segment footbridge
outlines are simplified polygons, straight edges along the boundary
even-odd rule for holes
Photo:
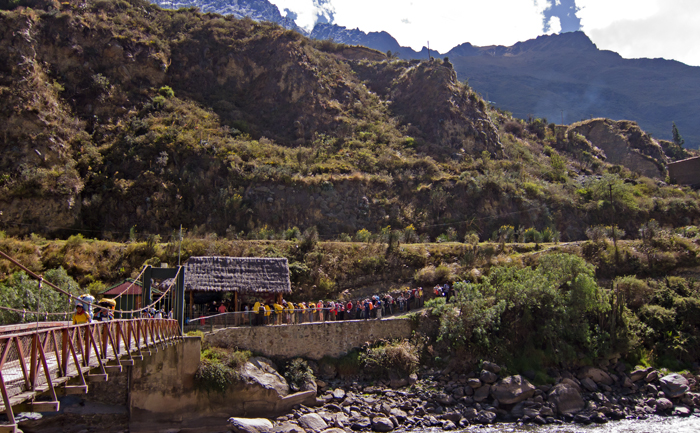
[[[27,407],[34,412],[59,411],[60,405],[57,396],[57,389],[66,394],[87,394],[90,382],[107,381],[110,373],[116,373],[142,359],[144,355],[159,351],[177,343],[182,337],[177,320],[144,318],[107,321],[75,325],[64,322],[46,322],[0,327],[0,391],[2,395],[0,410],[5,413],[9,422],[0,426],[0,432],[18,432],[13,410],[17,406]]]

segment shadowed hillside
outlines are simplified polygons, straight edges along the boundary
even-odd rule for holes
[[[454,240],[475,233],[483,239],[495,236],[501,228],[548,230],[567,240],[583,239],[588,226],[610,224],[613,211],[630,234],[652,217],[666,226],[694,224],[700,215],[696,192],[666,186],[666,163],[689,154],[671,143],[654,140],[632,122],[597,120],[594,124],[554,125],[536,117],[523,121],[491,107],[474,90],[459,81],[450,61],[392,60],[376,50],[308,39],[274,24],[201,13],[192,9],[164,10],[139,0],[99,0],[86,3],[37,2],[6,4],[0,15],[0,146],[0,227],[9,234],[37,233],[63,237],[81,231],[92,236],[121,239],[147,234],[168,236],[182,224],[193,231],[235,238],[271,238],[297,226],[303,230],[316,226],[322,238],[349,238],[366,229],[374,233],[412,227],[415,238],[432,239],[442,235]],[[605,194],[611,184],[615,189],[612,199]]]

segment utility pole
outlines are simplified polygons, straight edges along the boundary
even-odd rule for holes
[[[181,252],[182,234],[182,223],[180,226],[179,240],[178,253],[178,266],[180,266],[181,265],[180,260],[181,256]]]
[[[431,57],[429,45],[429,41],[427,43],[428,55],[428,59],[430,62],[431,58]]]

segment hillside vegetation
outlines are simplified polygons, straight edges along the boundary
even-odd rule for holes
[[[699,214],[696,192],[664,185],[665,163],[685,151],[658,144],[632,123],[635,133],[627,136],[616,133],[631,126],[614,126],[612,133],[623,137],[604,151],[579,128],[551,125],[540,119],[519,120],[490,108],[477,93],[458,81],[448,61],[423,62],[389,59],[375,51],[310,40],[278,26],[187,10],[165,11],[142,1],[102,0],[87,3],[13,2],[1,14],[0,110],[3,153],[0,159],[0,222],[7,233],[65,236],[81,231],[91,237],[126,239],[130,233],[169,235],[182,224],[193,231],[231,237],[251,237],[255,233],[317,226],[322,239],[368,230],[414,227],[418,233],[434,239],[452,227],[460,240],[471,231],[486,239],[502,225],[559,232],[562,240],[584,239],[587,226],[616,222],[631,234],[652,217],[665,227],[694,224]],[[656,167],[656,172],[627,162],[630,155]],[[614,185],[611,202],[607,185]]]

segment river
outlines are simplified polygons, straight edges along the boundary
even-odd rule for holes
[[[480,433],[695,433],[700,432],[700,413],[699,416],[693,416],[686,418],[652,416],[644,420],[628,420],[614,421],[601,425],[593,424],[586,426],[577,424],[549,425],[542,426],[532,425],[498,424],[491,426],[473,426],[455,431],[455,432]],[[425,429],[424,432],[442,432],[442,430]]]

